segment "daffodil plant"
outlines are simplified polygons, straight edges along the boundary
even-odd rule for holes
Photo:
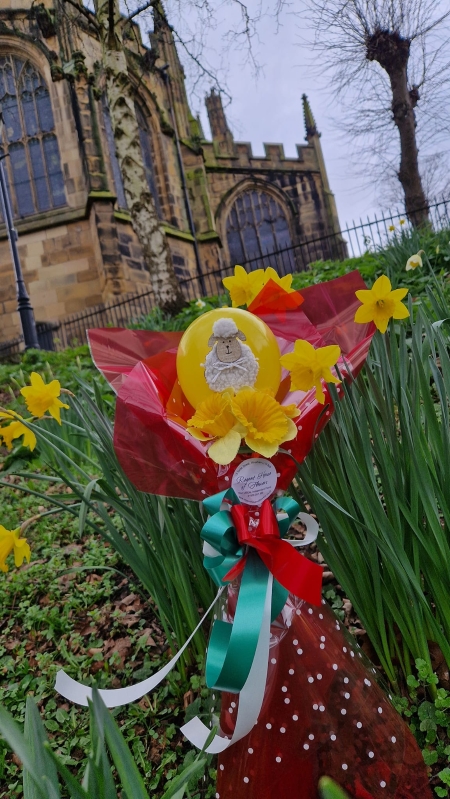
[[[38,373],[32,372],[30,378],[31,385],[23,387],[20,392],[24,398],[28,411],[33,415],[26,419],[14,411],[4,409],[0,411],[0,441],[10,450],[12,449],[13,441],[23,436],[22,445],[33,451],[36,446],[36,436],[28,425],[38,419],[42,419],[48,412],[61,426],[61,408],[69,409],[68,405],[62,402],[59,398],[62,392],[71,393],[62,388],[58,380],[53,380],[47,385]]]
[[[408,292],[408,288],[400,288],[393,290],[388,276],[382,275],[375,282],[371,289],[367,290],[360,290],[356,291],[356,295],[362,304],[355,313],[355,322],[363,324],[373,322],[381,333],[385,333],[390,318],[399,319],[408,318],[410,314],[407,308],[401,301]]]
[[[8,530],[0,524],[0,572],[7,572],[9,568],[6,562],[7,558],[12,554],[14,555],[14,562],[16,567],[20,567],[25,559],[29,562],[31,555],[30,547],[26,539],[20,537],[20,528],[13,530]]]

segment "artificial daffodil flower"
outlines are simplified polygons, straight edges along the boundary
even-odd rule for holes
[[[280,445],[285,442],[293,439],[297,436],[298,430],[292,419],[298,416],[300,412],[295,405],[283,406],[267,393],[250,388],[243,388],[231,399],[231,406],[233,414],[244,429],[243,436],[248,447],[259,454],[269,458],[275,455]]]
[[[20,567],[25,559],[29,562],[31,555],[30,548],[25,538],[20,538],[20,528],[13,530],[8,530],[0,524],[0,571],[5,572],[9,570],[6,560],[11,553],[14,553],[14,560],[16,567]]]
[[[233,307],[245,305],[249,305],[261,290],[264,284],[264,271],[260,269],[247,273],[242,266],[236,265],[234,276],[228,277],[222,280],[224,287],[229,291]]]
[[[405,269],[409,271],[423,266],[421,255],[425,251],[419,250],[416,254],[412,255],[407,261]]]
[[[291,391],[299,390],[307,391],[316,387],[316,400],[322,404],[326,401],[322,381],[337,383],[341,382],[331,371],[331,367],[336,364],[340,356],[340,348],[336,345],[332,345],[315,349],[307,340],[296,340],[293,352],[283,355],[280,360],[281,365],[291,372]]]
[[[245,429],[239,423],[233,414],[231,408],[231,391],[222,393],[214,393],[199,405],[194,415],[187,423],[188,432],[194,437],[203,441],[213,441],[208,450],[208,454],[218,465],[226,465],[232,462],[237,455]]]
[[[380,332],[385,333],[390,318],[401,319],[409,317],[409,311],[401,301],[405,297],[408,292],[408,288],[400,288],[392,290],[391,283],[387,276],[382,275],[378,278],[370,290],[359,290],[355,292],[357,298],[361,301],[362,305],[356,312],[354,321],[363,324],[373,321]]]
[[[24,396],[27,408],[35,417],[42,417],[47,411],[61,425],[60,408],[69,408],[68,404],[64,404],[59,398],[61,391],[61,386],[59,380],[54,380],[47,384],[38,373],[32,372],[30,378],[31,386],[22,388],[20,393]]]
[[[291,287],[293,276],[291,273],[281,278],[277,273],[272,267],[265,268],[264,277],[264,285],[270,280],[280,286],[288,293],[294,292],[294,289]]]

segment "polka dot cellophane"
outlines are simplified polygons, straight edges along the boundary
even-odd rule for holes
[[[432,795],[421,753],[410,731],[377,683],[372,669],[328,607],[312,608],[292,598],[273,625],[266,692],[262,713],[257,724],[251,733],[220,756],[216,796],[220,799],[318,799],[317,785],[320,776],[329,775],[355,799],[431,799]],[[231,702],[239,702],[235,695],[223,694],[221,728],[229,736],[234,729],[237,707],[230,713]],[[230,607],[235,603],[231,595]]]

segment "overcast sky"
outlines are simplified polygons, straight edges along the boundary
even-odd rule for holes
[[[248,51],[244,44],[241,51],[235,49],[233,36],[229,47],[224,47],[223,35],[237,22],[236,5],[230,7],[230,0],[223,0],[223,5],[217,4],[212,28],[190,13],[187,18],[180,19],[180,8],[190,7],[175,0],[165,0],[169,19],[188,41],[190,32],[197,39],[202,36],[202,44],[198,51],[200,57],[226,84],[233,100],[226,110],[230,126],[236,139],[251,142],[255,156],[263,153],[263,142],[283,143],[286,156],[296,156],[295,145],[303,143],[305,135],[302,109],[301,94],[307,94],[320,132],[330,184],[336,198],[341,225],[367,217],[386,209],[386,201],[378,198],[374,185],[355,168],[354,141],[343,136],[337,123],[342,113],[339,104],[333,101],[333,87],[321,72],[317,54],[313,54],[307,43],[313,38],[307,22],[291,12],[303,8],[303,0],[294,0],[286,6],[277,23],[272,16],[263,17],[257,25],[258,37],[252,40],[257,63],[262,67],[257,79],[247,57]],[[188,86],[193,110],[200,113],[206,136],[210,135],[203,99],[207,86],[204,81],[196,89],[194,83],[198,73],[180,46],[179,51],[187,72]],[[264,0],[248,0],[248,8],[253,14]],[[447,6],[448,0],[436,0],[436,8]],[[205,8],[206,4],[197,2],[196,7]],[[210,15],[204,18],[209,23]]]

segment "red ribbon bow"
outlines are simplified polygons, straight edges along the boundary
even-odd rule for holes
[[[239,543],[256,549],[261,559],[276,580],[291,593],[309,603],[317,606],[321,605],[322,567],[311,561],[301,554],[290,544],[281,538],[276,516],[270,501],[266,498],[261,507],[259,513],[259,524],[252,526],[253,517],[245,505],[233,505],[230,510]],[[230,570],[224,579],[228,581],[233,579],[244,569],[246,556],[239,563]]]

